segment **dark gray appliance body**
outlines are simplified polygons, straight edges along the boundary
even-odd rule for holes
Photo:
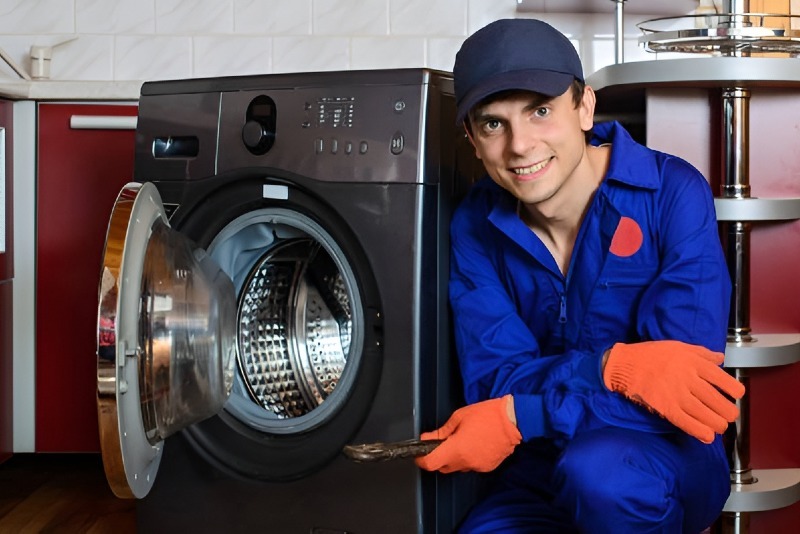
[[[152,82],[143,85],[137,130],[135,181],[155,183],[170,213],[170,225],[207,250],[235,220],[247,227],[252,217],[268,225],[276,216],[322,229],[323,240],[332,243],[350,269],[361,294],[364,338],[357,370],[344,385],[335,404],[294,419],[273,420],[250,416],[250,402],[239,383],[222,412],[167,439],[158,476],[150,494],[138,504],[138,528],[143,532],[174,532],[375,533],[451,532],[471,500],[472,479],[421,473],[410,460],[358,464],[340,455],[343,444],[409,439],[444,422],[461,400],[455,356],[452,352],[447,303],[448,225],[452,208],[478,168],[462,129],[454,125],[455,106],[449,74],[422,69],[294,74]],[[214,258],[223,265],[236,256],[237,240]],[[241,292],[241,274],[229,273]]]

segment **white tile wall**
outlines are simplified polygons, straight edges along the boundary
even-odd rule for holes
[[[358,36],[389,36],[389,6],[387,0],[313,0],[312,9],[312,34],[319,35]]]
[[[342,70],[350,68],[349,61],[350,39],[343,37],[327,37],[311,36],[309,37],[277,37],[273,39],[273,72],[321,71]]]
[[[20,33],[71,33],[75,31],[75,3],[71,0],[1,0],[0,5],[0,35]]]
[[[113,58],[113,69],[110,79],[121,80],[174,79],[192,77],[192,38],[188,36],[152,36],[122,35],[116,37]],[[54,63],[57,58],[54,52]]]
[[[232,0],[156,0],[155,9],[156,33],[161,34],[188,34],[193,35],[216,34],[232,34],[234,27],[234,8]]]
[[[192,77],[230,76],[267,73],[272,71],[272,39],[267,37],[253,36],[225,35],[227,36],[206,36],[193,38],[193,52]]]
[[[251,34],[264,36],[289,35],[308,35],[312,34],[311,25],[311,0],[234,0],[234,31],[238,34]]]
[[[155,29],[155,0],[146,1],[142,0],[75,0],[76,34],[114,34],[153,33]]]
[[[426,39],[419,37],[353,37],[351,41],[351,69],[401,68],[414,67],[426,65]]]
[[[0,0],[0,47],[24,69],[30,70],[30,45],[55,45],[51,67],[52,80],[141,80],[280,72],[425,66],[451,71],[455,53],[466,36],[497,18],[536,17],[544,19],[569,35],[584,60],[586,75],[614,61],[614,14],[516,13],[516,0]],[[641,33],[634,24],[647,16],[627,15],[625,33],[625,61],[653,58],[638,47],[636,39]],[[0,79],[16,79],[18,75],[0,61]]]
[[[390,0],[390,28],[392,34],[403,35],[465,36],[467,29],[468,4],[461,0]],[[512,2],[506,2],[510,7],[515,8],[516,4]]]

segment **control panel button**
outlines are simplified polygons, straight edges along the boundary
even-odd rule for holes
[[[314,142],[315,151],[317,154],[321,154],[324,150],[324,143],[323,139],[319,138],[316,138]]]
[[[263,139],[267,134],[262,124],[254,120],[248,120],[242,128],[242,138],[245,145],[250,149],[256,149],[261,143]]]
[[[366,141],[362,141],[359,146],[359,153],[362,154],[366,154],[368,150],[368,144]]]
[[[404,149],[404,135],[400,132],[396,132],[391,140],[390,146],[390,150],[392,154],[397,155],[401,154]]]

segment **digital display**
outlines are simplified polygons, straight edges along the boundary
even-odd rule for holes
[[[273,115],[274,107],[272,104],[266,103],[253,103],[250,108],[252,115],[256,117],[270,117]]]
[[[346,127],[348,128],[353,126],[355,103],[355,97],[323,97],[318,100],[317,105],[318,109],[317,122],[318,126]]]

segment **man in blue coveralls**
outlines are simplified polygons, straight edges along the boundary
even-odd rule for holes
[[[593,124],[595,93],[584,82],[580,60],[570,40],[546,23],[529,19],[496,20],[464,41],[453,67],[458,116],[489,176],[476,183],[455,213],[451,227],[452,250],[450,292],[458,354],[468,405],[456,411],[444,426],[421,437],[445,439],[433,452],[416,460],[424,470],[496,472],[490,492],[472,510],[461,527],[461,532],[699,533],[719,515],[730,490],[728,465],[720,435],[739,414],[730,397],[741,398],[745,388],[722,369],[731,286],[719,238],[710,186],[687,161],[638,145],[618,123]]]

